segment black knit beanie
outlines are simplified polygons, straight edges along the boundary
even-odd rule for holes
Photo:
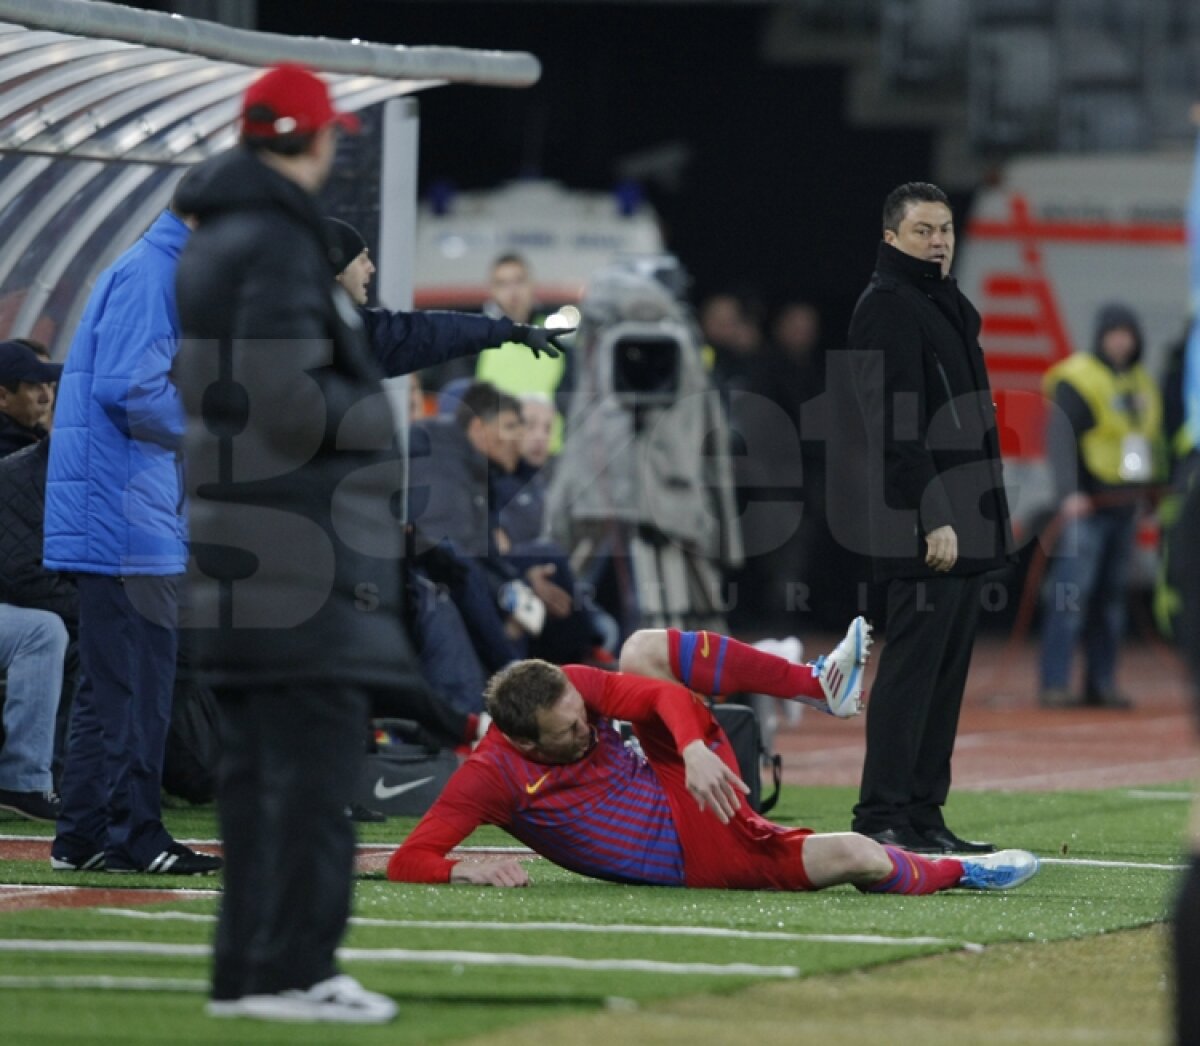
[[[367,244],[359,231],[347,222],[331,217],[324,217],[330,260],[335,276],[340,274],[367,248]]]

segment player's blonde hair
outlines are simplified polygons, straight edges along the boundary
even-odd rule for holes
[[[566,692],[568,680],[561,668],[540,659],[530,659],[511,664],[494,675],[486,687],[484,696],[488,713],[501,731],[512,738],[536,742],[540,734],[537,711],[552,707]]]

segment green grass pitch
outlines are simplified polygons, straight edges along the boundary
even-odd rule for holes
[[[650,1008],[688,997],[719,997],[733,1006],[769,985],[877,968],[923,955],[954,956],[950,969],[968,970],[1006,941],[1035,947],[1163,921],[1177,874],[1168,867],[1179,863],[1187,804],[1171,796],[1187,788],[1177,785],[1155,800],[1122,790],[1081,793],[957,793],[947,814],[956,831],[1032,850],[1047,861],[1039,875],[1019,890],[997,894],[954,891],[930,897],[863,895],[848,886],[813,894],[745,893],[620,886],[589,881],[539,861],[531,866],[532,888],[520,890],[395,885],[374,874],[358,880],[345,967],[370,987],[395,996],[403,1008],[399,1022],[384,1028],[294,1027],[211,1020],[201,1014],[208,959],[200,953],[210,940],[216,898],[184,899],[146,908],[27,910],[0,913],[0,1039],[7,1043],[427,1043],[451,1041],[574,1015]],[[62,876],[35,862],[0,863],[0,877],[5,883],[214,888],[219,881],[162,877]],[[776,820],[843,831],[853,798],[847,789],[786,790]],[[192,945],[176,954],[35,950],[24,941]],[[179,838],[213,838],[216,826],[211,808],[169,810],[169,826]],[[363,831],[363,842],[397,842],[412,825],[396,820]],[[480,830],[469,843],[510,845],[513,841],[496,830]],[[0,833],[49,834],[24,822],[4,821]],[[1046,999],[1028,998],[1029,1007],[1054,1007],[1054,983],[1046,982]],[[411,952],[437,952],[433,962]]]

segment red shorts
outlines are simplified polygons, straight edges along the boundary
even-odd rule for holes
[[[753,812],[744,799],[735,817],[724,826],[711,811],[702,811],[687,790],[684,767],[669,731],[657,724],[637,727],[637,736],[671,803],[673,819],[683,851],[686,887],[707,888],[809,891],[814,889],[804,867],[803,847],[812,829],[781,827]],[[712,719],[705,742],[736,773],[738,768],[731,744],[716,721]]]

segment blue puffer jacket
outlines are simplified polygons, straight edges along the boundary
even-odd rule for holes
[[[180,574],[187,568],[187,535],[181,462],[184,416],[176,388],[169,376],[180,339],[175,298],[175,270],[190,229],[169,210],[98,279],[72,343],[59,386],[46,492],[44,563],[48,569],[120,576]]]

